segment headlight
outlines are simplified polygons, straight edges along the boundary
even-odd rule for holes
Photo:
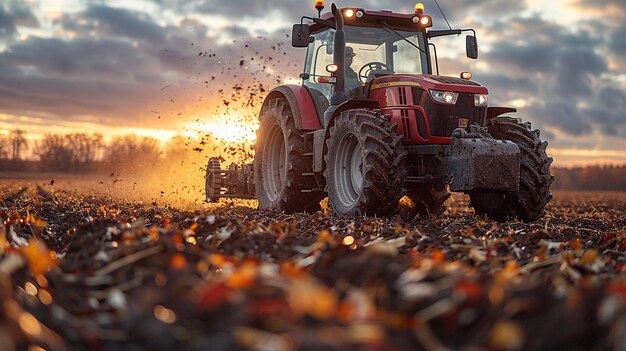
[[[460,93],[454,92],[442,91],[434,90],[430,90],[430,93],[433,99],[437,102],[444,104],[448,104],[452,105],[456,104],[459,94]]]
[[[486,94],[474,94],[474,105],[478,107],[483,107],[487,106],[488,100],[488,95]]]

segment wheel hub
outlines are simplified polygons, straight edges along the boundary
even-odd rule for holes
[[[356,137],[351,134],[347,134],[340,140],[334,165],[335,172],[334,177],[338,198],[343,206],[349,207],[355,204],[360,196],[363,184],[363,175],[362,150]]]
[[[263,163],[262,167],[263,173],[263,185],[270,200],[275,202],[279,197],[281,192],[282,192],[286,175],[286,169],[287,157],[284,136],[281,128],[277,125],[273,126],[268,134],[268,138],[264,145],[263,154]]]

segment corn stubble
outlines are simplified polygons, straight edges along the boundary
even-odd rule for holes
[[[407,350],[481,349],[508,350],[547,349],[617,349],[624,344],[626,319],[626,224],[622,215],[626,209],[626,196],[612,194],[592,198],[586,194],[558,193],[545,219],[531,224],[518,222],[499,223],[475,217],[466,207],[468,199],[455,196],[446,215],[403,222],[398,218],[336,218],[323,213],[290,215],[256,211],[249,207],[230,204],[192,212],[58,191],[45,186],[23,190],[20,184],[5,184],[0,210],[0,296],[0,337],[8,349],[82,350],[257,349],[287,350],[348,349]]]

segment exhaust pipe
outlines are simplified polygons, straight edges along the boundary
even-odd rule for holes
[[[341,12],[333,2],[331,9],[336,22],[336,30],[334,34],[334,42],[333,63],[339,67],[336,73],[336,82],[330,98],[329,105],[324,114],[324,127],[328,126],[331,117],[339,105],[348,100],[348,96],[345,92],[345,49],[346,45],[345,41],[344,22],[343,14]]]

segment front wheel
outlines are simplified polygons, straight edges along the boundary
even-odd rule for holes
[[[553,198],[549,188],[555,178],[550,173],[550,166],[553,159],[547,156],[546,150],[548,143],[540,140],[540,130],[532,130],[530,122],[522,123],[518,119],[507,117],[498,117],[489,121],[488,128],[489,133],[496,139],[514,141],[520,149],[520,183],[519,190],[515,192],[486,192],[470,194],[470,204],[477,214],[484,214],[491,219],[502,221],[512,218],[517,218],[527,222],[537,220],[545,215],[545,206]]]
[[[399,200],[404,194],[403,182],[405,173],[404,163],[407,153],[401,147],[402,137],[396,134],[397,125],[392,125],[386,116],[379,111],[364,109],[343,111],[336,119],[330,130],[330,136],[327,141],[326,172],[327,189],[330,207],[335,215],[374,215],[387,216],[395,214],[399,208]]]

